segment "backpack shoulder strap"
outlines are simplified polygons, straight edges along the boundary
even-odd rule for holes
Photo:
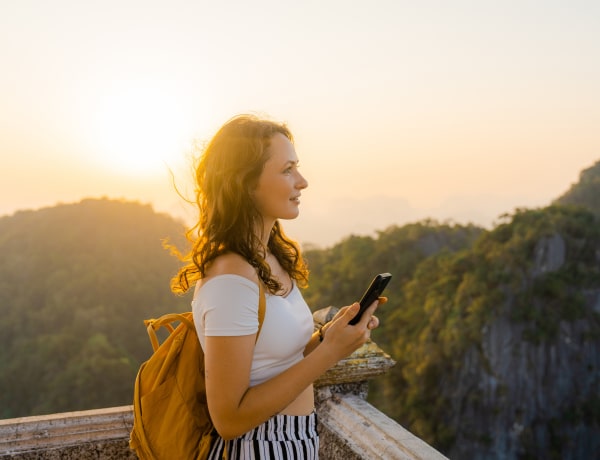
[[[258,329],[256,337],[256,341],[257,341],[261,331],[266,311],[266,296],[264,291],[264,287],[262,282],[259,278],[259,295],[258,318],[258,323],[259,321]]]

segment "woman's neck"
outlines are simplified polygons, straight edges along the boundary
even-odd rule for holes
[[[273,227],[275,224],[275,220],[273,220],[268,222],[264,222],[263,227],[262,229],[259,229],[259,235],[258,233],[259,238],[263,245],[265,249],[265,251],[267,250],[270,237]]]

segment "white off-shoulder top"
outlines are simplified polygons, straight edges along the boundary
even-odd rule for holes
[[[266,291],[266,308],[264,322],[254,352],[250,378],[251,387],[261,383],[281,373],[302,359],[304,349],[313,332],[313,319],[309,308],[295,282],[292,291],[285,297],[270,294]],[[257,284],[246,278],[238,275],[226,274],[209,279],[198,289],[192,303],[193,316],[201,346],[205,349],[205,336],[237,336],[253,334],[258,331],[258,312],[259,290]]]

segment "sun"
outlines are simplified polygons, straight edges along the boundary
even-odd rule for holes
[[[154,175],[167,171],[172,163],[182,157],[187,145],[191,143],[190,117],[186,112],[183,102],[183,96],[170,88],[154,84],[131,84],[108,88],[95,105],[93,119],[91,124],[93,161],[102,167],[110,169],[117,173],[128,175]]]

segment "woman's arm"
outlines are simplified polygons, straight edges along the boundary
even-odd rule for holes
[[[205,338],[205,365],[208,406],[215,427],[223,439],[231,439],[248,431],[284,409],[293,401],[324,372],[365,343],[370,333],[368,326],[371,316],[377,307],[377,302],[373,302],[359,323],[354,326],[347,324],[358,310],[358,302],[346,308],[328,324],[327,335],[321,344],[301,361],[275,377],[254,387],[248,386],[256,334],[232,337],[217,336]]]

